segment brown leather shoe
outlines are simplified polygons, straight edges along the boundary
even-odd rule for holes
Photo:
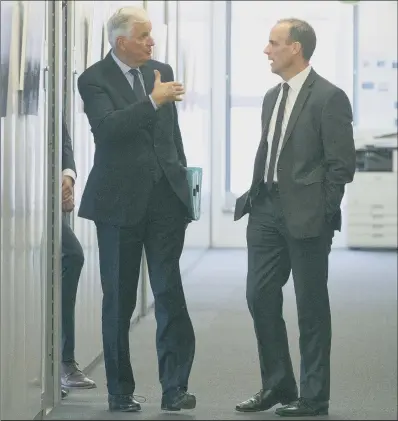
[[[235,409],[240,412],[256,412],[263,411],[267,410],[280,403],[284,405],[298,398],[292,394],[284,394],[278,391],[272,389],[270,390],[262,390],[247,400],[237,405]]]
[[[94,381],[90,379],[78,368],[78,364],[75,362],[66,362],[62,363],[61,382],[62,387],[69,389],[75,388],[82,389],[87,389],[96,388],[96,385]]]

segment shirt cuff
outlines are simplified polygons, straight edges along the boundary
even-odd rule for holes
[[[151,95],[149,95],[149,98],[155,110],[159,109],[158,108],[158,107],[154,101]]]
[[[75,183],[77,176],[74,170],[70,169],[66,169],[62,171],[62,175],[65,176],[70,176],[73,180]]]

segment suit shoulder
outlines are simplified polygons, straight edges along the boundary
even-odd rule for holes
[[[281,84],[282,83],[278,83],[278,84],[274,86],[267,91],[265,95],[265,97],[267,97],[271,95],[277,91],[279,91]]]
[[[167,69],[171,69],[171,67],[169,64],[165,63],[152,59],[147,62],[150,67],[159,71]]]
[[[348,97],[344,90],[339,87],[328,80],[318,75],[318,86],[320,89],[321,94],[324,96],[325,100],[327,100],[337,94],[348,98]]]
[[[149,60],[146,64],[153,70],[157,70],[161,73],[167,77],[173,78],[174,77],[174,73],[172,68],[169,64],[165,63],[155,60]]]
[[[268,98],[270,96],[279,89],[280,85],[281,84],[278,84],[273,87],[269,89],[268,90],[265,94],[263,100],[263,105],[264,103]]]
[[[78,78],[78,83],[84,83],[87,81],[93,81],[97,76],[103,72],[103,68],[104,64],[102,60],[97,62],[90,66],[84,71],[82,73]]]

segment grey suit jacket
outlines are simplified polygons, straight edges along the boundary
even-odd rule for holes
[[[343,91],[311,70],[298,96],[288,123],[277,166],[277,173],[280,196],[287,227],[291,235],[296,238],[306,238],[319,236],[326,222],[331,224],[335,230],[341,230],[341,212],[340,207],[344,192],[344,185],[353,181],[355,170],[355,149],[353,136],[352,111],[348,97]],[[267,92],[264,98],[262,112],[262,134],[255,160],[252,183],[248,191],[236,200],[234,220],[238,220],[250,211],[252,202],[258,193],[260,184],[264,178],[267,153],[271,148],[267,141],[268,128],[281,85],[281,83]]]

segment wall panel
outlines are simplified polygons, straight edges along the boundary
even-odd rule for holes
[[[2,103],[1,132],[1,200],[0,204],[1,230],[1,419],[33,419],[41,410],[42,379],[43,331],[44,300],[43,295],[46,272],[46,176],[47,155],[46,130],[46,100],[43,88],[43,70],[45,66],[45,1],[32,2],[2,2],[1,11],[2,50],[1,57],[2,87],[8,94]],[[10,48],[4,49],[8,42]]]

